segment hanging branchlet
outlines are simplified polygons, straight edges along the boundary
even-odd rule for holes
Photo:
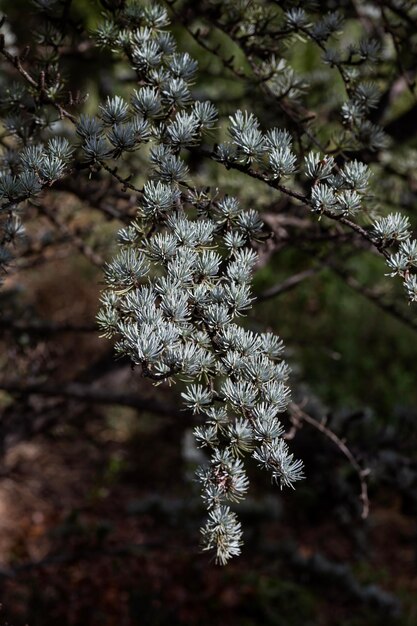
[[[252,305],[251,282],[257,256],[251,244],[263,233],[263,223],[257,211],[243,208],[236,198],[193,188],[182,151],[201,145],[204,130],[213,128],[217,118],[216,108],[209,102],[195,101],[191,96],[191,81],[195,78],[196,64],[188,54],[174,52],[174,46],[161,46],[162,28],[159,21],[137,13],[141,31],[127,31],[123,36],[123,48],[140,76],[141,86],[135,90],[130,104],[119,98],[109,98],[96,118],[81,118],[78,128],[86,161],[100,165],[101,160],[117,158],[124,152],[150,142],[150,177],[143,187],[134,225],[119,232],[120,254],[104,269],[107,285],[98,319],[103,334],[107,337],[117,336],[117,352],[129,356],[145,375],[158,382],[179,378],[189,383],[182,395],[185,407],[202,422],[195,430],[196,441],[209,453],[207,464],[196,473],[202,485],[202,495],[209,511],[209,519],[202,531],[204,547],[215,551],[217,561],[223,564],[240,552],[242,533],[240,523],[225,503],[239,503],[250,488],[244,464],[249,456],[258,461],[266,445],[271,450],[270,462],[263,463],[281,485],[290,485],[303,477],[300,461],[293,464],[281,438],[283,431],[278,415],[286,409],[290,394],[286,384],[288,368],[282,358],[283,343],[272,334],[254,334],[235,323]],[[230,132],[237,158],[240,162],[265,164],[276,179],[292,174],[296,166],[289,133],[276,129],[264,135],[253,115],[239,111],[231,119]],[[147,133],[135,144],[135,134],[124,131],[134,118],[145,121]],[[271,152],[268,163],[265,154],[268,148]],[[105,24],[99,32],[109,31]]]

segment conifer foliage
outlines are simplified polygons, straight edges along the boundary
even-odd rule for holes
[[[203,133],[216,123],[217,111],[210,102],[196,102],[191,95],[191,82],[196,71],[196,64],[187,53],[179,53],[168,31],[161,29],[169,24],[166,11],[154,6],[135,15],[141,24],[138,31],[123,32],[112,45],[121,43],[144,84],[134,93],[130,106],[119,98],[110,99],[102,108],[98,119],[83,120],[78,132],[84,138],[83,149],[90,155],[92,142],[102,142],[102,155],[109,154],[112,144],[124,151],[149,140],[150,177],[140,194],[138,214],[132,224],[119,232],[120,253],[106,268],[107,288],[98,320],[105,335],[118,337],[117,352],[128,355],[145,375],[158,382],[176,377],[190,382],[182,396],[186,408],[204,419],[195,430],[196,441],[209,452],[208,463],[197,472],[210,517],[202,531],[205,548],[214,549],[218,561],[223,564],[240,552],[242,532],[236,515],[226,503],[244,499],[249,487],[243,457],[250,456],[271,472],[275,482],[289,486],[303,477],[301,462],[294,460],[281,436],[284,431],[278,417],[288,404],[288,368],[282,357],[283,343],[273,334],[256,334],[235,323],[252,304],[250,283],[257,256],[252,244],[262,236],[263,225],[257,210],[241,208],[237,198],[190,186],[188,167],[180,155],[181,148],[194,148],[201,144]],[[264,155],[265,140],[253,115],[239,111],[231,120],[230,134],[241,160],[248,163]],[[128,136],[133,145],[116,140]]]

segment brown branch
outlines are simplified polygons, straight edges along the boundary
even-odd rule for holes
[[[415,331],[417,330],[417,318],[408,316],[401,308],[397,306],[395,302],[389,302],[384,299],[382,295],[378,293],[374,290],[362,284],[344,270],[334,265],[333,263],[328,262],[323,264],[330,269],[343,280],[348,286],[367,299],[371,301],[382,310],[394,317]]]
[[[370,505],[369,504],[367,477],[370,473],[370,468],[362,468],[360,464],[345,442],[329,428],[325,424],[323,421],[318,421],[302,410],[300,406],[294,403],[290,403],[289,408],[292,417],[293,427],[286,437],[286,439],[290,439],[294,437],[295,432],[301,427],[302,422],[305,422],[312,426],[322,433],[335,444],[348,460],[357,474],[359,479],[361,492],[359,498],[362,505],[362,510],[361,517],[364,519],[368,518]]]
[[[75,325],[77,324],[61,323],[52,320],[44,321],[42,320],[27,322],[8,317],[0,318],[0,327],[15,333],[25,333],[37,335],[45,335],[70,332],[71,333],[91,333],[98,332],[98,328],[95,324]]]
[[[143,411],[162,416],[182,419],[190,415],[186,410],[182,411],[166,404],[163,404],[153,398],[145,398],[137,394],[131,393],[117,393],[103,389],[97,389],[87,385],[79,383],[55,384],[49,384],[10,382],[5,381],[0,383],[0,389],[14,395],[14,394],[26,396],[35,395],[50,397],[63,397],[73,400],[78,400],[87,404],[117,405],[130,407]]]
[[[0,52],[15,68],[30,85],[36,88],[39,88],[39,84],[23,67],[19,56],[14,56],[5,49],[5,42],[4,35],[0,33]]]
[[[117,172],[117,167],[112,168],[102,161],[99,161],[100,165],[104,169],[114,177],[117,181],[123,185],[123,189],[129,189],[139,194],[143,194],[143,190],[135,186],[129,182],[131,176],[124,178],[120,176]]]
[[[256,301],[261,302],[275,297],[293,289],[300,283],[306,279],[314,275],[320,271],[320,268],[311,268],[293,275],[288,278],[282,282],[266,290],[257,296],[256,297]]]

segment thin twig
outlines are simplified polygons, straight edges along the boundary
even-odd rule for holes
[[[319,267],[315,268],[312,268],[298,273],[291,276],[282,282],[277,284],[261,293],[256,298],[257,301],[260,302],[273,298],[296,287],[300,283],[306,279],[314,275],[320,271]]]
[[[289,409],[293,417],[293,424],[294,428],[289,434],[286,438],[292,438],[294,429],[296,430],[300,427],[302,422],[308,423],[322,433],[334,443],[346,457],[358,475],[361,491],[359,499],[360,499],[362,506],[361,518],[365,519],[368,517],[370,507],[368,493],[367,477],[370,473],[370,468],[362,468],[360,464],[345,442],[322,422],[318,421],[301,409],[300,405],[290,402]]]
[[[344,270],[329,262],[324,262],[322,263],[338,276],[343,279],[348,286],[367,299],[371,301],[382,310],[394,317],[415,331],[417,330],[417,318],[408,316],[395,302],[389,302],[384,299],[382,295],[378,293],[374,290],[362,284]]]

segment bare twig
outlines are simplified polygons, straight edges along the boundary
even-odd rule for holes
[[[346,457],[358,475],[361,490],[360,499],[362,506],[361,518],[366,519],[369,514],[369,506],[368,487],[366,479],[370,472],[370,468],[362,468],[359,462],[345,442],[329,428],[325,424],[323,421],[318,421],[308,414],[298,405],[294,403],[290,403],[289,408],[292,417],[293,427],[286,437],[288,439],[293,437],[295,433],[301,426],[302,422],[305,422],[312,426],[322,433],[335,444]]]
[[[129,189],[139,194],[143,194],[143,190],[130,183],[131,176],[124,178],[118,174],[116,166],[112,168],[102,161],[100,161],[100,165],[117,180],[121,184],[123,189]]]
[[[363,285],[347,272],[341,268],[329,262],[323,262],[324,265],[328,267],[345,282],[348,286],[367,299],[371,301],[382,310],[394,317],[415,331],[417,330],[417,318],[408,315],[394,302],[387,302],[381,294],[370,288],[364,285]]]
[[[298,273],[291,276],[282,282],[266,290],[257,296],[256,300],[261,302],[275,297],[293,289],[300,283],[306,279],[314,275],[320,271],[319,267],[315,268],[312,268]]]

